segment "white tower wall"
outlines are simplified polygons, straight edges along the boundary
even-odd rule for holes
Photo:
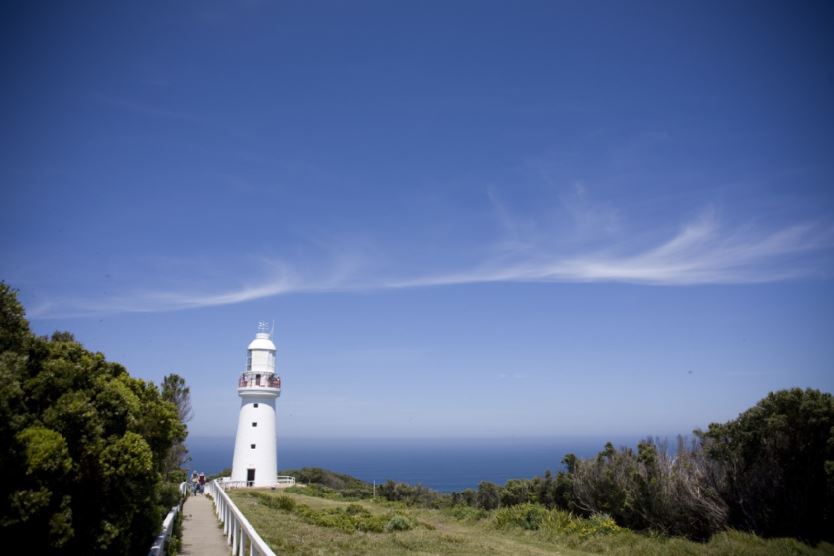
[[[238,393],[241,398],[241,403],[232,468],[231,481],[245,481],[249,486],[262,487],[274,486],[277,482],[276,417],[276,400],[280,394],[280,378],[275,375],[276,350],[270,336],[263,325],[260,331],[248,347],[247,368],[240,377],[238,383]]]
[[[275,397],[247,396],[242,396],[233,462],[231,481],[247,481],[248,470],[255,469],[255,476],[253,486],[272,486],[276,483],[277,471],[276,430],[276,420]]]

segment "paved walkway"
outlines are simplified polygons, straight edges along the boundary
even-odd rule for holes
[[[220,528],[211,499],[204,495],[192,495],[186,501],[184,507],[183,533],[181,555],[204,556],[227,556],[231,555],[231,549],[226,543],[222,528]]]

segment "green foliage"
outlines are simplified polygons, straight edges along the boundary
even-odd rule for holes
[[[287,492],[295,492],[307,495],[336,500],[356,500],[369,499],[373,497],[373,485],[351,476],[319,468],[304,468],[295,470],[283,470],[278,474],[294,476],[299,484],[306,485],[302,487],[291,487]]]
[[[182,548],[182,531],[184,516],[184,511],[179,511],[176,516],[171,534],[165,546],[165,552],[166,556],[175,556],[179,554]]]
[[[31,334],[23,306],[17,299],[16,292],[4,282],[0,282],[0,354],[6,351],[20,353]]]
[[[623,531],[610,516],[603,514],[595,514],[587,518],[578,517],[562,510],[554,509],[548,509],[540,504],[527,503],[501,508],[494,513],[494,525],[499,528],[518,528],[531,531],[543,530],[551,534],[570,536],[583,540],[593,537],[615,534]]]
[[[501,489],[493,483],[486,481],[482,481],[479,485],[476,497],[477,506],[486,510],[491,510],[499,507],[501,498]]]
[[[163,486],[167,455],[173,445],[185,439],[186,431],[175,405],[163,399],[155,385],[131,377],[121,365],[107,361],[103,355],[85,350],[68,332],[56,332],[50,339],[32,335],[22,309],[12,290],[0,282],[0,445],[4,446],[0,456],[0,530],[5,536],[26,538],[31,553],[72,554],[145,554],[171,504],[171,491]]]
[[[792,536],[811,541],[834,540],[834,396],[813,389],[802,390],[797,388],[772,393],[734,420],[724,424],[711,424],[706,432],[700,432],[707,454],[713,462],[712,477],[730,509],[730,522],[735,527],[752,530],[766,536]]]
[[[708,481],[709,463],[698,446],[689,447],[679,438],[676,454],[670,454],[665,444],[648,439],[639,443],[636,452],[630,448],[615,449],[609,442],[594,459],[573,462],[573,470],[570,474],[573,507],[586,515],[602,513],[612,516],[620,525],[637,530],[654,530],[669,535],[680,535],[699,540],[706,540],[715,532],[726,526],[726,505]]]
[[[420,484],[414,485],[410,485],[389,480],[378,487],[378,494],[385,499],[390,501],[403,502],[409,505],[431,508],[438,508],[448,504],[450,499],[449,495],[443,495],[432,490]]]
[[[544,522],[548,514],[548,510],[543,506],[530,503],[515,505],[501,508],[495,512],[495,524],[499,527],[514,526],[529,530],[538,530]]]
[[[26,473],[31,476],[41,475],[61,481],[73,467],[73,462],[70,456],[65,439],[56,431],[42,427],[34,426],[25,429],[17,434],[18,443],[23,447],[23,451]]]
[[[388,532],[401,531],[405,531],[413,529],[414,525],[406,516],[402,515],[393,515],[385,526],[385,531]]]
[[[296,503],[291,497],[283,495],[271,495],[270,494],[254,491],[250,495],[258,499],[259,503],[271,508],[292,512],[295,508]]]
[[[532,480],[520,479],[513,479],[506,482],[500,493],[500,506],[508,506],[522,504],[537,501],[539,497],[536,486],[536,482]]]
[[[619,524],[637,530],[650,530],[704,540],[727,527],[753,531],[761,535],[793,537],[813,542],[834,540],[834,397],[815,390],[791,389],[772,393],[734,420],[723,424],[711,424],[706,432],[696,431],[697,442],[687,447],[680,438],[675,455],[671,456],[664,444],[648,440],[639,443],[636,452],[630,448],[616,449],[609,443],[593,460],[572,460],[564,477],[569,508],[589,515],[598,511],[610,514]],[[557,506],[565,507],[564,502],[556,501]]]
[[[231,467],[227,467],[215,474],[210,475],[206,477],[206,481],[209,482],[212,480],[217,479],[223,477],[227,477],[231,476],[231,471],[232,471]]]
[[[460,521],[475,522],[487,518],[490,514],[488,511],[468,505],[463,505],[459,504],[445,509],[443,510],[445,514],[450,516]]]
[[[180,482],[168,482],[161,485],[159,492],[159,504],[164,508],[170,508],[181,504],[184,500],[183,496],[180,491]]]
[[[487,511],[465,506],[448,507],[437,510],[411,506],[396,502],[364,501],[354,504],[336,500],[319,500],[299,494],[288,495],[299,504],[309,503],[317,508],[325,507],[359,513],[355,506],[365,507],[373,514],[380,507],[395,510],[388,516],[402,515],[414,524],[414,529],[405,531],[361,534],[346,532],[333,526],[319,526],[295,513],[269,508],[250,495],[251,491],[241,489],[229,491],[231,497],[268,544],[279,554],[384,554],[388,556],[406,556],[412,554],[427,554],[515,556],[519,554],[597,554],[657,556],[821,556],[834,554],[834,546],[823,543],[815,547],[790,539],[763,539],[754,535],[731,530],[719,532],[706,543],[652,533],[639,533],[620,527],[608,516],[596,515],[585,518],[557,509],[536,509],[534,515],[544,513],[545,518],[537,530],[525,528],[527,512],[521,512],[522,519],[499,526],[496,517],[503,509]],[[473,519],[476,514],[487,519]],[[277,494],[263,493],[269,497]]]
[[[303,469],[281,471],[281,474],[294,476],[299,483],[319,485],[342,492],[349,492],[353,495],[361,494],[370,497],[373,491],[372,485],[354,477],[320,468],[301,468]]]
[[[186,423],[192,418],[193,414],[190,397],[190,388],[186,386],[185,379],[177,374],[169,374],[164,377],[161,386],[161,398],[173,404],[177,411],[179,422]],[[168,480],[175,480],[183,470],[183,466],[191,460],[183,438],[170,445],[164,465],[164,473]],[[186,476],[180,480],[187,480]]]
[[[257,500],[259,504],[274,509],[292,513],[308,523],[321,527],[334,528],[346,533],[360,531],[377,533],[408,530],[416,525],[407,518],[400,514],[392,512],[381,514],[373,514],[362,505],[353,503],[343,507],[314,509],[307,505],[298,503],[291,497],[281,494],[275,494],[253,491],[245,494]]]

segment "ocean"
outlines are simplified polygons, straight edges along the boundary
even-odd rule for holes
[[[562,468],[561,461],[565,454],[572,453],[581,457],[591,457],[600,451],[608,439],[618,446],[634,446],[639,439],[635,437],[605,438],[574,437],[545,439],[515,438],[489,439],[324,439],[278,438],[278,470],[294,469],[305,467],[319,467],[354,476],[365,481],[381,483],[389,480],[422,485],[441,492],[461,491],[467,488],[476,489],[480,481],[489,481],[500,484],[515,478],[530,478],[544,473],[548,469],[555,472]],[[187,441],[192,460],[188,467],[211,475],[231,466],[234,443],[234,438],[194,438]]]

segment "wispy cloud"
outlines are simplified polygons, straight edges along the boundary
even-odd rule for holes
[[[647,245],[635,246],[625,237],[592,251],[566,255],[554,249],[532,246],[516,237],[497,243],[495,256],[468,268],[422,275],[403,276],[392,269],[383,275],[378,262],[372,265],[358,257],[342,256],[329,267],[305,271],[283,261],[272,261],[264,265],[265,280],[214,292],[192,290],[139,292],[105,299],[55,299],[39,305],[30,314],[37,319],[128,312],[157,312],[234,304],[281,295],[310,292],[340,292],[433,287],[482,283],[579,283],[612,282],[664,286],[766,283],[820,275],[819,264],[813,264],[812,255],[834,247],[834,230],[809,223],[798,224],[771,231],[722,227],[713,211],[708,210],[681,227],[669,237]],[[513,224],[505,221],[501,225],[514,230]]]
[[[684,226],[674,235],[661,243],[639,249],[628,248],[624,241],[591,253],[567,256],[539,251],[535,253],[526,252],[514,260],[489,261],[479,267],[461,272],[414,278],[393,283],[389,287],[412,287],[491,282],[616,282],[653,285],[679,286],[684,285],[756,283],[779,281],[807,276],[816,271],[792,259],[806,253],[832,247],[834,238],[831,230],[822,230],[810,224],[801,224],[766,233],[722,230],[711,210]]]

